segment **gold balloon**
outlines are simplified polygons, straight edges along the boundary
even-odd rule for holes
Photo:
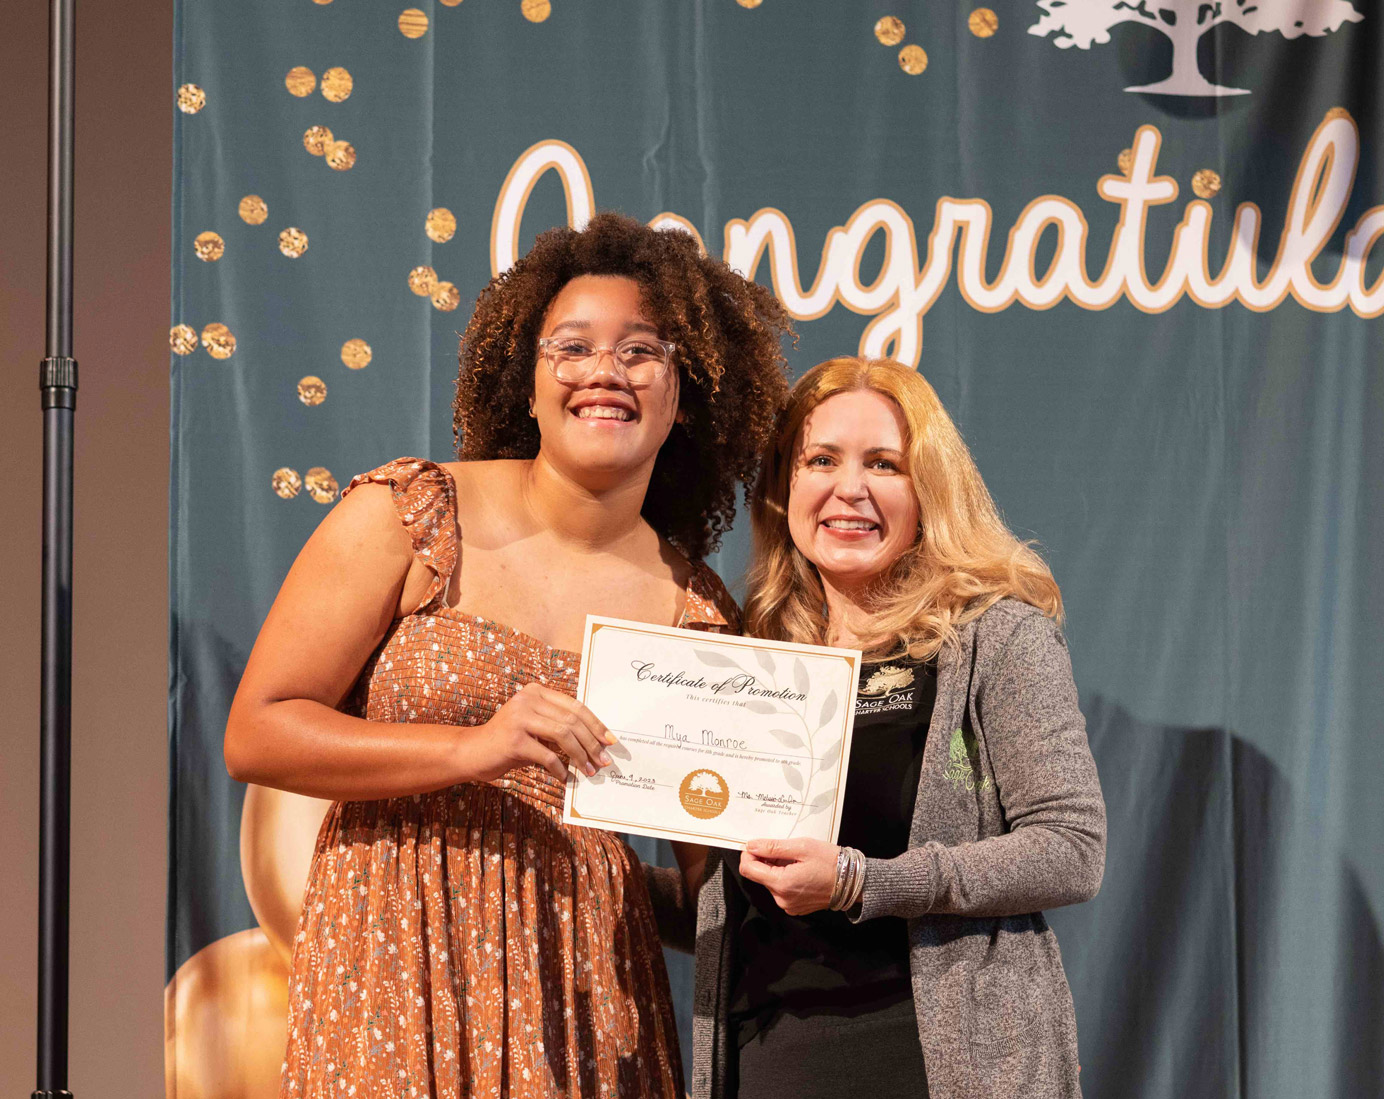
[[[321,84],[322,95],[331,102],[342,102],[350,96],[353,90],[353,79],[349,71],[341,67],[333,67],[323,73]]]
[[[1126,148],[1120,152],[1117,158],[1117,165],[1122,173],[1128,175],[1133,167],[1134,159],[1132,148]]]
[[[425,223],[425,229],[427,236],[435,242],[442,243],[449,241],[454,236],[457,226],[456,218],[450,210],[439,206],[428,213]]]
[[[296,496],[302,488],[302,479],[295,469],[283,467],[274,472],[271,479],[271,486],[276,495],[284,499],[290,499]],[[244,826],[244,815],[242,815],[242,829]]]
[[[439,279],[436,272],[431,266],[418,266],[411,270],[408,277],[408,283],[410,288],[415,295],[430,297],[437,288]]]
[[[262,224],[268,217],[268,206],[260,196],[251,194],[243,197],[240,201],[238,207],[238,214],[245,223],[252,225]]]
[[[305,149],[313,155],[318,156],[324,155],[328,147],[335,140],[331,130],[323,126],[313,126],[304,132],[303,142]]]
[[[180,1099],[273,1099],[278,1096],[287,1035],[289,969],[260,928],[249,929],[212,942],[181,965],[165,990],[165,1094]]]
[[[537,23],[545,21],[551,15],[551,5],[550,0],[521,0],[521,11],[524,17],[531,22]]]
[[[904,47],[899,54],[899,63],[904,72],[914,75],[920,74],[926,69],[928,62],[927,53],[920,47],[913,43]]]
[[[329,470],[323,467],[313,467],[307,470],[304,479],[305,486],[310,496],[318,502],[324,504],[331,503],[336,497],[339,487],[338,483]]]
[[[428,29],[428,17],[422,10],[415,8],[409,8],[402,11],[398,19],[398,28],[405,37],[415,39],[422,37]]]
[[[1220,175],[1212,169],[1201,169],[1196,172],[1192,179],[1192,189],[1199,198],[1209,199],[1215,196],[1221,188],[1222,182]]]
[[[878,20],[874,27],[875,36],[881,44],[892,47],[901,42],[905,34],[905,24],[895,16],[885,16]]]
[[[968,28],[973,35],[980,38],[987,38],[992,36],[996,33],[998,26],[998,17],[992,9],[982,7],[973,10],[968,18]]]
[[[236,339],[227,326],[218,322],[206,325],[201,332],[201,342],[211,356],[218,359],[227,359],[233,355],[236,347]]]
[[[223,238],[214,231],[206,231],[199,234],[194,240],[194,251],[198,258],[205,262],[214,262],[220,259],[224,253],[225,245]]]
[[[372,358],[372,350],[370,346],[364,339],[354,338],[343,343],[341,350],[341,359],[344,365],[353,370],[359,370],[368,366]]]
[[[307,235],[299,229],[294,227],[290,227],[283,230],[279,235],[279,248],[282,254],[291,258],[300,257],[307,250],[309,243]]]
[[[251,784],[247,786],[240,825],[240,862],[245,888],[255,917],[271,945],[288,967],[302,906],[304,892],[318,833],[331,802]]]
[[[206,96],[204,90],[198,85],[189,83],[179,87],[177,94],[177,105],[180,111],[187,114],[194,114],[202,110],[206,103]]]
[[[458,288],[452,283],[448,281],[439,281],[431,296],[431,300],[434,307],[442,311],[453,311],[460,305],[460,294]]]
[[[317,83],[316,77],[312,70],[304,66],[296,66],[287,73],[285,79],[285,84],[289,92],[296,97],[306,97],[314,91]]]
[[[189,354],[196,350],[199,341],[196,331],[188,325],[180,324],[170,329],[170,346],[173,352],[181,356]]]
[[[353,167],[356,161],[356,151],[352,145],[345,141],[335,141],[326,149],[325,156],[326,162],[330,168],[340,171],[346,171]]]
[[[302,403],[310,407],[322,404],[327,396],[327,388],[325,382],[314,374],[302,377],[297,384],[297,394]]]

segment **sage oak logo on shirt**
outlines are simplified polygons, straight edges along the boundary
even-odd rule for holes
[[[992,784],[989,776],[983,776],[978,745],[974,733],[957,728],[952,735],[949,747],[949,761],[943,776],[958,790],[975,791],[988,789]]]
[[[710,769],[700,769],[689,773],[682,782],[679,789],[679,799],[684,810],[697,819],[706,820],[714,818],[724,811],[729,802],[729,788],[723,777]]]

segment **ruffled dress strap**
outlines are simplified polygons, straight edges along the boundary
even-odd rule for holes
[[[683,615],[679,625],[684,628],[736,634],[741,632],[741,611],[720,578],[703,560],[690,561],[691,571],[688,581]]]
[[[396,512],[411,540],[415,557],[433,572],[433,578],[422,600],[411,613],[416,613],[444,600],[450,578],[456,566],[459,546],[456,512],[456,489],[452,476],[438,464],[425,459],[402,457],[368,472],[356,475],[342,493],[343,497],[360,485],[368,483],[387,484],[390,488]]]

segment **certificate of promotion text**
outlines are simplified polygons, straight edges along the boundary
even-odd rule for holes
[[[851,739],[860,654],[856,651],[761,640],[591,616],[587,618],[577,696],[620,741],[608,749],[615,762],[591,777],[570,769],[562,818],[565,823],[738,849],[752,838],[812,837],[834,842],[838,832]]]

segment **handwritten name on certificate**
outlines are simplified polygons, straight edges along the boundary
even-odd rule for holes
[[[577,696],[620,740],[608,749],[615,762],[591,777],[570,769],[562,818],[565,823],[740,849],[752,838],[809,836],[834,842],[838,832],[852,732],[860,655],[856,651],[767,641],[588,616]]]

